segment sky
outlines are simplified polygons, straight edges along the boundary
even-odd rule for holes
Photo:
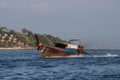
[[[48,34],[59,37],[62,39],[66,40],[78,38],[81,40],[81,44],[85,46],[85,48],[89,48],[96,49],[100,48],[105,49],[120,49],[120,0],[0,0],[0,26],[4,26],[8,28],[9,29],[13,29],[19,31],[23,28],[25,28],[33,32],[43,34]]]

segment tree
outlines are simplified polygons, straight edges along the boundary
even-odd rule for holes
[[[4,38],[4,42],[0,41],[0,47],[14,47],[19,46],[20,47],[19,43],[20,44],[26,44],[21,47],[25,47],[27,45],[34,47],[35,45],[36,40],[35,39],[34,35],[36,35],[31,31],[30,31],[25,28],[22,29],[22,33],[18,32],[14,30],[9,30],[5,27],[0,27],[0,36],[1,34],[0,39],[1,41],[2,37],[6,37]],[[63,40],[58,37],[55,37],[51,35],[47,34],[42,34],[44,35],[40,34],[38,36],[41,43],[43,43],[50,46],[53,46],[55,42],[67,42]],[[8,36],[5,36],[6,35]]]
[[[28,31],[25,27],[24,29],[23,27],[22,32],[24,35],[28,34]]]

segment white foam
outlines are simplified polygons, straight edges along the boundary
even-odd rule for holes
[[[65,56],[57,56],[47,57],[50,58],[76,58],[89,57],[120,57],[120,56],[116,54],[106,53],[108,54],[100,55],[91,55],[93,54],[89,55],[77,55]]]
[[[119,55],[115,54],[108,53],[104,55],[93,55],[93,57],[119,57]]]
[[[69,57],[73,58],[82,57],[86,57],[83,55],[72,55],[70,56],[66,56]]]

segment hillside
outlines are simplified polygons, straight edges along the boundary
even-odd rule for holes
[[[8,47],[12,48],[10,47],[22,47],[20,48],[29,47],[35,47],[36,46],[35,43],[36,43],[35,36],[34,37],[35,33],[33,33],[33,32],[26,29],[27,28],[22,29],[22,31],[20,32],[15,31],[17,30],[10,30],[3,26],[0,26],[0,47],[10,48]],[[47,34],[43,34],[37,33],[40,40],[40,42],[41,42],[47,45],[54,46],[54,43],[57,42],[66,42],[66,41],[59,38],[60,37],[55,37],[51,35]]]

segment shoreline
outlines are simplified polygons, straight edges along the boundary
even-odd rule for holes
[[[22,47],[24,48],[18,47],[10,47],[6,48],[4,47],[0,47],[0,50],[36,50],[36,47]],[[85,49],[88,50],[120,50],[120,49]]]
[[[12,48],[10,47],[8,48],[0,47],[0,50],[36,50],[36,48],[34,47],[30,47],[26,48],[16,47]]]

